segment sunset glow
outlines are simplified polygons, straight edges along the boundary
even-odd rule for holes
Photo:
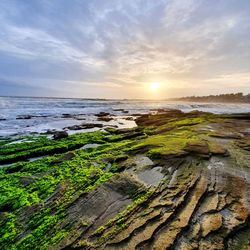
[[[150,83],[150,90],[155,91],[159,90],[160,86],[160,83],[158,82],[154,82]]]

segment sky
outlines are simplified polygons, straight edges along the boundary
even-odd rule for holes
[[[97,98],[142,98],[147,99],[180,97],[181,96],[217,94],[236,92],[250,93],[250,0],[52,0],[0,0],[0,95],[74,97]],[[155,89],[151,88],[152,83],[158,83]]]

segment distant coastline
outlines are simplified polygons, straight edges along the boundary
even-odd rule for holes
[[[172,98],[168,100],[175,101],[180,101],[197,102],[201,102],[212,103],[216,102],[223,103],[250,103],[250,94],[244,95],[243,94],[243,93],[233,93],[229,94],[212,95],[206,96],[192,96],[177,98]]]

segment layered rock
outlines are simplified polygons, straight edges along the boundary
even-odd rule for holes
[[[36,236],[36,241],[50,249],[181,249],[248,249],[250,236],[249,216],[250,212],[250,136],[248,132],[250,125],[248,117],[224,115],[220,116],[198,112],[185,113],[175,110],[158,110],[158,112],[141,116],[137,120],[138,128],[130,130],[108,130],[95,140],[91,138],[87,143],[102,143],[94,147],[85,147],[41,160],[43,169],[39,172],[39,164],[30,163],[17,165],[2,173],[6,179],[20,176],[18,184],[28,192],[35,190],[41,181],[46,180],[49,188],[56,187],[44,199],[26,206],[20,205],[18,209],[11,205],[11,200],[1,205],[1,217],[3,221],[9,220],[7,225],[14,225],[7,213],[14,213],[17,219],[18,233],[8,241],[17,248],[21,246],[35,247],[31,237]],[[101,113],[97,116],[104,118],[110,114]],[[3,243],[1,248],[5,249],[7,243]],[[68,137],[62,140],[66,144]],[[44,235],[36,233],[42,231]],[[16,185],[13,180],[12,185]]]

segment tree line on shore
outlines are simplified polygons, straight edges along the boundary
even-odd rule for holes
[[[246,103],[250,103],[250,94],[244,95],[242,94],[244,93],[231,93],[229,94],[212,95],[206,96],[190,96],[178,98],[174,98],[170,100],[174,100],[183,101],[202,102],[237,102]]]

